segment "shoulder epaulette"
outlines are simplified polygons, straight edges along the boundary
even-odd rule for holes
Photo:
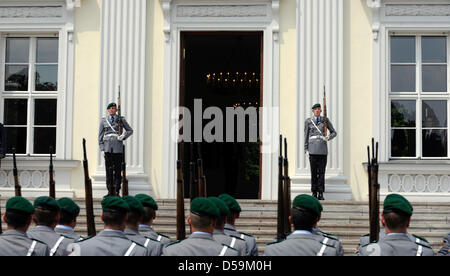
[[[75,241],[75,243],[78,243],[86,241],[94,237],[95,236],[91,236],[89,237],[80,239],[80,240]]]
[[[242,238],[235,235],[229,235],[229,236],[237,239],[243,241],[244,241],[246,240]]]
[[[142,244],[135,241],[130,240],[131,242],[136,244],[137,245],[145,248],[145,245]]]
[[[181,240],[176,240],[178,241],[172,241],[165,245],[166,248],[175,244],[177,244],[181,242]]]
[[[362,245],[361,244],[361,248],[368,246],[368,245],[378,243],[378,240],[375,240],[377,241],[366,243],[368,244]]]
[[[275,240],[275,241],[268,243],[267,246],[270,245],[271,245],[283,242],[285,240]]]
[[[170,237],[166,235],[162,234],[158,232],[157,233],[157,234],[163,237],[170,239]]]
[[[44,242],[34,238],[30,238],[30,239],[39,243],[41,243],[45,245],[48,245]]]
[[[320,231],[322,235],[328,238],[339,241],[339,238],[335,235],[328,233]]]
[[[238,233],[242,234],[246,236],[253,237],[253,235],[242,232],[240,232]]]
[[[226,246],[228,248],[233,250],[238,251],[238,250],[226,244],[222,243],[222,246]]]
[[[416,238],[420,240],[418,242],[416,239],[415,243],[421,246],[422,246],[432,249],[431,245],[429,243],[425,238],[415,235],[412,235]]]
[[[427,243],[429,243],[426,239],[420,236],[413,234],[414,237],[426,242]]]
[[[152,237],[148,236],[143,236],[146,238],[152,241],[159,242],[161,242],[156,239]]]
[[[365,234],[365,235],[360,236],[362,237],[367,237],[371,235],[369,234]]]

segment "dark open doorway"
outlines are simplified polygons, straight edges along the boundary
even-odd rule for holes
[[[203,110],[213,106],[221,109],[224,116],[224,138],[226,134],[226,108],[240,106],[244,108],[255,107],[257,111],[262,104],[262,76],[263,32],[181,32],[181,54],[180,105],[188,108],[192,115],[192,131],[194,127],[194,99],[201,99]],[[216,196],[222,193],[227,193],[239,199],[261,199],[261,159],[259,138],[257,142],[248,142],[248,131],[246,131],[246,142],[201,142],[201,151],[206,179],[208,196]],[[189,163],[192,159],[190,143],[184,143],[181,148],[181,154],[183,161],[186,197],[189,197]],[[203,120],[203,126],[207,125],[211,120]],[[198,144],[195,144],[194,152],[196,157]]]

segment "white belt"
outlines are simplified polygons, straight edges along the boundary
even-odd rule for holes
[[[318,139],[324,140],[325,141],[326,140],[324,136],[313,136],[309,137],[309,140]]]
[[[112,133],[111,134],[107,134],[103,136],[105,137],[118,137],[118,134]]]
[[[64,239],[64,237],[60,237],[54,246],[51,250],[50,252],[50,256],[53,256],[56,252],[59,246]]]
[[[317,256],[323,256],[324,253],[327,246],[327,243],[329,239],[327,238],[325,238],[322,243],[323,243],[323,244],[319,252],[318,254],[317,252]]]
[[[127,251],[124,256],[130,256],[132,252],[136,245],[137,244],[133,242],[132,244]]]

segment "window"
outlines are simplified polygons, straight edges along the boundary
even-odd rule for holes
[[[449,40],[448,36],[440,35],[390,35],[390,89],[389,93],[391,121],[390,125],[391,133],[390,155],[391,159],[440,159],[449,157],[448,148],[448,119],[449,114],[448,107],[450,96],[448,89],[449,73],[448,64]]]
[[[3,71],[1,89],[3,105],[3,120],[6,131],[8,153],[12,153],[14,147],[17,154],[30,155],[36,155],[52,153],[56,153],[57,117],[57,107],[59,68],[58,64],[59,40],[55,35],[40,35],[38,36],[8,36],[2,38],[2,65],[0,70]]]

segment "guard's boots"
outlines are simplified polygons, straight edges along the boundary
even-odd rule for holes
[[[318,199],[320,200],[324,200],[323,193],[321,192],[319,192]]]
[[[318,198],[317,192],[313,192],[313,197]]]

